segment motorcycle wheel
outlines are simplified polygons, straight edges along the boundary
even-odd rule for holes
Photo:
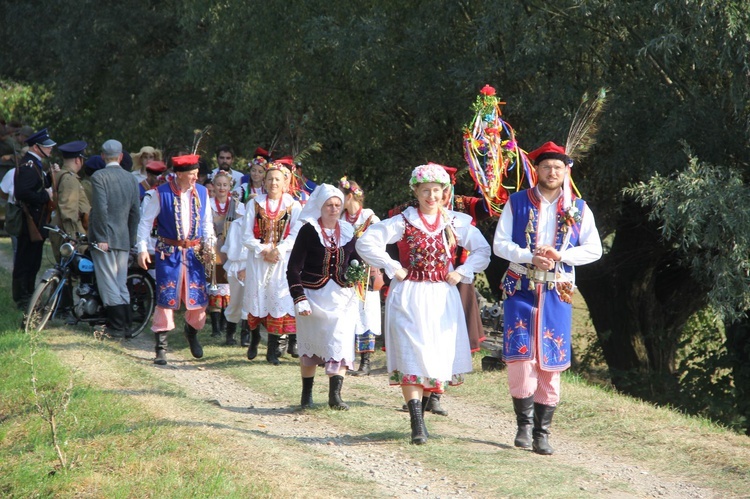
[[[132,322],[130,332],[130,336],[134,338],[140,334],[146,327],[153,314],[155,306],[155,284],[152,278],[146,272],[138,271],[131,271],[127,277],[127,286],[130,296],[130,309]]]
[[[25,327],[25,332],[40,331],[44,328],[55,309],[60,298],[60,293],[57,293],[60,282],[60,275],[55,275],[45,282],[40,282],[37,286],[30,300],[26,316]]]

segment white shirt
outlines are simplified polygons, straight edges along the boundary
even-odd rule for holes
[[[160,212],[160,204],[158,191],[151,189],[144,198],[141,204],[141,218],[138,227],[136,249],[139,253],[148,251],[148,241],[150,236],[154,221]],[[210,206],[206,206],[204,219],[202,221],[203,239],[208,245],[213,245],[215,241],[213,226],[213,218]],[[190,204],[193,187],[179,194],[181,206],[182,227],[190,227],[190,213],[191,209]],[[207,203],[211,200],[207,197]]]
[[[584,205],[578,242],[579,246],[570,246],[560,249],[561,261],[572,266],[590,263],[599,259],[603,253],[599,234],[595,224],[594,217],[588,205]],[[522,264],[528,264],[532,262],[533,254],[530,248],[522,248],[512,240],[513,224],[513,212],[510,199],[504,207],[497,225],[493,241],[493,253],[509,261]],[[557,205],[559,197],[549,202],[537,191],[538,195],[541,200],[537,230],[538,234],[537,246],[546,245],[554,246],[555,239],[558,227],[557,222]]]
[[[15,203],[14,190],[14,180],[16,168],[12,168],[5,174],[0,182],[0,189],[3,193],[8,194],[8,203]]]

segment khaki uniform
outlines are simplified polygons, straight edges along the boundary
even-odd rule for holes
[[[92,211],[90,204],[77,174],[64,167],[59,171],[54,173],[57,190],[57,208],[52,219],[52,224],[61,228],[75,238],[76,232],[87,233],[81,220]],[[56,262],[60,260],[59,249],[63,239],[57,234],[51,232],[49,236]],[[79,251],[83,251],[86,247],[78,247]]]

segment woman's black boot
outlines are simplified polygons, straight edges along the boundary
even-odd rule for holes
[[[408,401],[407,405],[410,413],[411,429],[411,444],[421,445],[427,443],[427,437],[423,414],[422,403],[420,399],[413,399]]]

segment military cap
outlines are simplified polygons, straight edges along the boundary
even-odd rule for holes
[[[87,148],[87,143],[84,141],[74,141],[59,146],[58,149],[61,153],[63,157],[67,159],[72,158],[80,157],[85,158],[83,151]]]
[[[52,147],[56,145],[56,142],[51,139],[46,128],[43,128],[26,139],[26,144],[30,146],[37,145],[44,147]]]

